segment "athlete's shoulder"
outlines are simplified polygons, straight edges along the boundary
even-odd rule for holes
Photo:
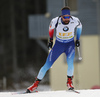
[[[60,16],[53,18],[50,23],[49,28],[50,29],[54,29],[56,24],[59,17]]]
[[[81,23],[78,17],[72,16],[71,17],[73,22],[77,23],[75,24],[81,25]]]
[[[72,20],[79,21],[79,18],[74,16],[71,16]]]
[[[71,16],[71,17],[73,20],[77,25],[77,27],[82,27],[82,25],[79,19],[80,18],[74,17],[76,16]]]
[[[54,22],[58,22],[57,21],[59,17],[59,16],[54,18],[53,17],[52,22],[56,23]]]

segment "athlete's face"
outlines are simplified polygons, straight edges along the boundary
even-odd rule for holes
[[[64,16],[60,16],[62,17],[62,21],[66,24],[68,24],[70,21],[70,17],[72,16],[68,15],[62,15]]]

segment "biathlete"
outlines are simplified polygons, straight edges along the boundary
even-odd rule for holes
[[[40,70],[35,81],[34,82],[31,86],[27,88],[26,93],[29,93],[35,90],[38,86],[41,80],[42,80],[46,73],[50,68],[59,56],[63,53],[65,53],[67,57],[66,56],[67,65],[68,63],[67,76],[67,83],[66,83],[69,90],[73,90],[74,88],[73,84],[72,83],[74,68],[73,61],[74,63],[75,49],[75,44],[78,48],[80,45],[80,37],[82,29],[82,25],[79,19],[76,17],[70,15],[70,8],[66,6],[67,7],[65,7],[61,9],[61,14],[62,12],[61,16],[59,16],[55,18],[52,19],[50,24],[49,27],[49,33],[50,39],[48,45],[49,48],[51,48],[51,50],[44,65]],[[53,39],[54,29],[56,29],[56,39],[55,44],[52,49],[53,41]],[[76,31],[76,40],[74,43],[74,35]]]

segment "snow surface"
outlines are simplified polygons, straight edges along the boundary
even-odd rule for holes
[[[95,89],[97,90],[76,90],[80,92],[80,94],[74,93],[75,92],[70,92],[65,90],[57,91],[43,91],[36,93],[21,94],[16,94],[16,92],[0,92],[0,97],[100,97],[100,89]]]

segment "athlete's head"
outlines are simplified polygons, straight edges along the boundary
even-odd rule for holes
[[[65,8],[64,6],[61,10],[62,14],[61,16],[64,23],[67,24],[69,23],[71,15],[70,17],[70,9],[67,5]]]

